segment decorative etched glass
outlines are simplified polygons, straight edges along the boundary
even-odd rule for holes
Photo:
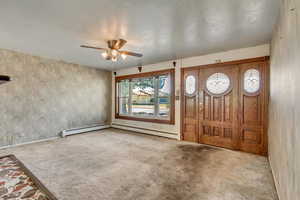
[[[215,73],[208,77],[208,78],[206,82],[206,86],[207,90],[213,94],[217,94],[217,95],[221,94],[225,92],[229,89],[230,85],[230,80],[228,76],[226,74],[222,73]]]
[[[194,93],[196,89],[196,80],[194,76],[192,75],[190,75],[186,78],[185,83],[185,89],[186,93],[190,95]]]
[[[249,69],[245,72],[244,77],[244,90],[249,93],[253,93],[257,92],[260,88],[260,72],[258,70],[254,69]]]

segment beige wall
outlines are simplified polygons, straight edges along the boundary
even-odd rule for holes
[[[180,68],[185,67],[196,66],[214,63],[218,60],[222,62],[244,59],[265,56],[269,56],[269,44],[254,47],[239,49],[223,52],[201,56],[181,59],[182,60],[177,60],[177,66],[175,72],[175,85],[176,95],[180,93]],[[175,125],[156,124],[154,123],[139,122],[127,120],[116,119],[114,118],[115,106],[113,100],[112,107],[112,122],[113,126],[121,128],[130,128],[130,130],[134,130],[143,132],[151,134],[159,135],[174,138],[179,138],[180,132],[180,101],[176,101],[175,106]],[[167,62],[159,63],[151,65],[143,66],[143,72],[155,71],[164,69],[173,68],[173,60]],[[139,73],[137,67],[130,68],[117,71],[117,76]],[[113,90],[112,95],[112,99],[115,99],[114,92],[114,88],[115,80],[113,76],[112,82],[112,86]],[[144,131],[134,128],[138,128],[149,129]]]
[[[269,158],[280,200],[293,200],[300,199],[300,103],[300,86],[299,82],[300,78],[300,0],[282,0],[280,19],[277,27],[274,33],[271,47],[271,78],[269,124]]]
[[[111,95],[111,72],[94,69],[73,64],[36,57],[6,50],[0,50],[0,74],[12,76],[13,81],[0,85],[0,147],[30,142],[57,136],[62,130],[72,128],[98,123],[105,121],[110,121]]]

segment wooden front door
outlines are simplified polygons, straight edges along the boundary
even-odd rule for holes
[[[266,155],[267,151],[267,106],[268,88],[266,83],[268,72],[268,64],[267,60],[256,61],[242,63],[242,61],[236,62],[182,69],[182,139],[188,141],[211,145],[258,154]]]
[[[239,128],[240,138],[240,149],[247,152],[266,155],[267,153],[267,119],[268,97],[268,84],[267,82],[269,73],[268,72],[268,62],[255,62],[253,63],[248,63],[240,65],[240,81],[241,79],[239,100],[240,104],[240,124]],[[252,84],[250,83],[255,80],[257,81]]]
[[[197,68],[196,70],[192,70],[186,71],[185,70],[183,78],[184,82],[184,89],[181,91],[185,91],[184,92],[183,98],[184,97],[183,103],[184,101],[183,108],[183,121],[184,139],[185,141],[196,142],[198,143],[199,141],[198,131],[199,127],[198,122],[199,124],[198,114],[199,116],[198,107],[199,100],[198,95],[199,71]]]
[[[231,67],[199,69],[199,139],[200,143],[218,146],[233,149],[238,149],[238,92],[239,72],[237,66],[229,66]]]

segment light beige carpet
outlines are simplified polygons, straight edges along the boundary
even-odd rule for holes
[[[267,158],[240,152],[237,152],[183,142],[152,136],[112,129],[72,136],[62,139],[46,142],[27,145],[0,151],[0,155],[15,154],[45,185],[59,200],[161,200],[276,200],[277,198]]]

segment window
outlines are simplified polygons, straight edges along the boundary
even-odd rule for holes
[[[188,95],[191,95],[195,93],[196,89],[196,80],[194,76],[193,75],[189,75],[186,79],[185,84],[185,90]]]
[[[174,70],[163,70],[165,71],[152,72],[132,75],[120,77],[116,77],[116,118],[120,118],[132,120],[145,121],[161,123],[165,123],[174,124]]]
[[[249,93],[256,93],[260,88],[260,72],[256,69],[249,69],[245,72],[244,77],[244,90]]]
[[[226,74],[222,73],[215,73],[208,77],[208,78],[206,82],[206,87],[209,92],[213,94],[218,95],[222,94],[228,90],[230,86],[230,80],[228,76]]]

